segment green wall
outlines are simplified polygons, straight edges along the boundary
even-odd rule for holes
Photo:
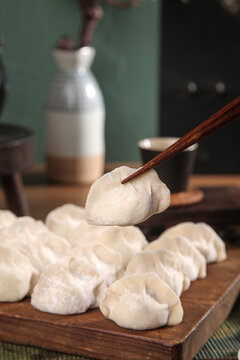
[[[96,58],[92,69],[102,89],[106,105],[106,148],[108,161],[134,161],[139,159],[136,143],[140,138],[157,135],[158,123],[159,41],[160,37],[159,32],[159,1],[149,0],[143,0],[140,6],[132,9],[115,9],[103,1],[104,17],[100,22],[95,33],[93,43],[97,51]],[[9,95],[0,121],[28,126],[34,130],[37,138],[37,147],[36,162],[43,162],[45,153],[45,127],[44,104],[48,88],[56,70],[51,54],[51,50],[60,36],[64,34],[70,35],[76,40],[80,26],[81,16],[76,0],[20,0],[0,0],[0,31],[5,39],[3,58],[7,72],[10,88]]]

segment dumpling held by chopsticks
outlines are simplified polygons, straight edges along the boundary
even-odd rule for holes
[[[150,170],[140,176],[125,184],[122,184],[121,181],[137,170],[125,166],[121,166],[106,174],[94,182],[89,192],[85,209],[86,218],[89,223],[99,225],[115,225],[126,226],[140,223],[144,221],[154,214],[164,211],[170,205],[170,192],[164,183],[161,182],[157,174],[154,170]]]

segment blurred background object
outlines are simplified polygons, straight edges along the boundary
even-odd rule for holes
[[[105,17],[99,23],[94,33],[94,47],[97,53],[92,70],[101,87],[107,110],[105,127],[106,155],[106,162],[131,162],[140,160],[140,154],[137,148],[137,142],[142,138],[160,136],[181,136],[240,93],[239,59],[240,55],[238,35],[240,30],[240,17],[228,11],[221,0],[192,0],[185,2],[178,0],[142,0],[136,7],[119,9],[104,0],[100,0]],[[55,0],[36,2],[25,0],[16,3],[14,14],[10,3],[6,0],[1,0],[0,25],[6,40],[4,58],[11,89],[2,117],[3,121],[7,123],[17,118],[21,120],[22,125],[32,127],[37,137],[37,163],[43,163],[46,147],[44,113],[45,98],[50,82],[56,71],[56,66],[51,57],[52,47],[63,33],[67,33],[76,42],[82,22],[78,1]],[[238,157],[230,154],[239,154],[238,138],[239,130],[239,120],[200,143],[195,169],[196,173],[240,173]],[[120,0],[113,3],[124,4],[129,1]]]
[[[94,31],[98,21],[102,18],[103,13],[98,0],[79,0],[79,3],[83,18],[81,30],[76,45],[71,37],[67,36],[61,37],[53,51],[54,58],[58,66],[58,70],[51,84],[47,100],[47,127],[46,131],[47,139],[47,173],[50,180],[76,183],[83,184],[90,184],[103,174],[104,170],[105,150],[105,137],[104,133],[105,113],[105,108],[102,93],[98,84],[90,69],[95,56],[95,50],[92,46],[92,39]]]
[[[94,47],[89,46],[85,46],[75,50],[67,50],[56,48],[53,53],[59,69],[50,87],[47,102],[47,126],[46,130],[47,134],[47,172],[49,180],[86,184],[90,184],[103,174],[104,170],[105,150],[104,125],[105,117],[105,109],[102,94],[97,82],[90,69],[95,53]]]
[[[240,1],[238,0],[219,0],[224,9],[225,9],[231,13],[231,14],[239,16],[240,14]]]
[[[159,177],[168,187],[171,193],[175,193],[182,192],[188,190],[188,185],[190,177],[193,171],[195,160],[197,152],[198,144],[194,144],[188,148],[164,162],[157,165],[154,169],[158,173]],[[164,137],[156,137],[154,138],[148,138],[140,140],[138,144],[141,153],[142,163],[144,164],[146,163],[175,143],[180,138]]]
[[[18,216],[30,215],[28,202],[24,192],[22,181],[21,172],[27,169],[34,164],[35,150],[35,140],[33,132],[31,130],[24,127],[11,124],[7,124],[0,122],[0,179],[7,205],[9,209],[13,211]],[[8,91],[8,85],[4,65],[0,56],[0,116],[3,109]],[[3,45],[3,38],[0,33],[0,54],[1,56]],[[17,122],[18,118],[12,120]]]
[[[4,194],[7,206],[7,208],[14,212],[18,216],[23,216],[30,215],[29,205],[25,193],[22,180],[22,172],[25,171],[34,164],[35,156],[35,137],[33,131],[30,129],[25,127],[12,124],[0,123],[0,179]]]
[[[160,132],[162,136],[181,136],[240,94],[240,73],[239,69],[240,53],[239,43],[240,17],[232,16],[232,12],[226,11],[226,5],[231,1],[225,0],[191,0],[186,5],[176,0],[164,0],[162,12],[161,84],[160,101]],[[240,163],[239,159],[240,151],[239,143],[240,121],[238,120],[200,142],[195,167],[195,173],[240,173]],[[231,2],[236,5],[240,3],[236,0]]]
[[[92,70],[101,88],[107,109],[105,130],[106,140],[106,161],[136,161],[139,157],[137,146],[137,141],[146,136],[154,136],[158,126],[157,112],[158,94],[157,95],[159,64],[158,54],[159,38],[159,9],[162,1],[143,0],[138,7],[123,9],[115,8],[103,0],[99,2],[103,9],[104,17],[99,23],[95,31],[93,44],[97,54]],[[43,0],[39,2],[24,0],[15,4],[13,13],[11,4],[6,0],[2,0],[0,6],[0,29],[4,34],[6,41],[4,56],[6,68],[11,89],[2,119],[7,123],[14,119],[18,118],[19,123],[33,128],[37,138],[37,163],[44,163],[46,145],[45,132],[45,100],[49,85],[56,72],[56,65],[53,60],[51,54],[53,46],[62,34],[69,34],[76,44],[82,22],[82,15],[79,10],[78,0]]]

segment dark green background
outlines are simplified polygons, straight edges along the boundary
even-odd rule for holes
[[[160,32],[159,34],[160,2],[155,0],[143,0],[140,6],[132,9],[115,9],[103,1],[104,17],[100,22],[94,35],[93,44],[97,51],[96,58],[92,68],[103,92],[106,105],[106,148],[108,161],[131,161],[138,160],[139,156],[136,143],[140,138],[157,135],[158,127],[158,116],[159,52]],[[44,106],[48,88],[56,70],[51,54],[51,50],[60,36],[64,34],[70,34],[76,41],[81,23],[81,14],[76,0],[14,0],[0,0],[0,31],[5,39],[4,51],[2,55],[7,72],[10,88],[9,95],[0,121],[28,126],[34,130],[37,138],[37,162],[43,162],[45,154],[45,121]]]

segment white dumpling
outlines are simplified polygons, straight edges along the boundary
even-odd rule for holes
[[[47,226],[50,230],[58,235],[63,237],[68,238],[72,231],[78,226],[81,221],[85,219],[85,209],[79,206],[72,204],[65,204],[51,211],[47,216],[45,222]]]
[[[105,226],[98,226],[90,224],[85,220],[83,220],[72,232],[69,236],[68,239],[69,243],[73,246],[77,246],[82,244],[84,243],[86,239],[91,238],[99,231],[100,232],[105,229]]]
[[[15,214],[9,210],[0,210],[0,227],[9,225],[10,224],[17,218]]]
[[[48,231],[37,236],[33,242],[26,244],[24,248],[19,243],[19,250],[25,254],[30,259],[33,264],[40,272],[44,270],[47,266],[56,262],[60,258],[67,254],[71,247],[67,240],[55,234]]]
[[[180,296],[182,292],[188,289],[190,285],[190,281],[188,277],[184,273],[182,269],[182,264],[177,255],[173,252],[169,250],[165,249],[162,249],[154,251],[144,251],[137,254],[130,261],[127,266],[124,276],[135,273],[154,272],[173,289],[177,296]]]
[[[184,273],[189,277],[190,281],[194,281],[198,278],[202,278],[206,277],[206,261],[202,254],[196,249],[188,239],[182,236],[177,236],[173,238],[163,237],[159,238],[151,242],[144,250],[150,251],[154,251],[165,248],[173,251],[179,258],[182,264],[182,268]]]
[[[10,248],[14,248],[18,250],[26,256],[36,269],[40,272],[45,269],[48,265],[57,261],[59,257],[66,255],[70,248],[70,245],[66,239],[62,238],[51,232],[48,229],[41,221],[36,221],[28,217],[24,218],[19,218],[8,226],[0,229],[0,245]]]
[[[74,256],[80,259],[85,259],[91,263],[99,272],[102,276],[108,285],[109,285],[118,279],[123,273],[123,267],[121,255],[117,252],[108,247],[103,244],[95,242],[90,242],[90,243],[79,245],[74,247],[70,249],[69,254],[70,256]]]
[[[65,256],[56,263],[48,267],[41,275],[38,282],[33,291],[31,298],[31,304],[37,309],[41,311],[52,313],[65,315],[82,313],[91,307],[97,306],[100,298],[101,298],[106,287],[103,279],[97,270],[88,262],[75,257]]]
[[[110,286],[100,303],[100,309],[104,316],[112,320],[121,327],[137,330],[154,329],[166,325],[174,325],[178,324],[182,321],[183,311],[179,297],[175,293],[171,288],[154,273],[146,273],[142,274],[134,274],[121,278]]]
[[[129,182],[122,185],[121,181],[137,170],[123,166],[104,175],[95,181],[91,187],[87,198],[85,211],[87,222],[98,225],[115,225],[126,226],[141,223],[154,214],[164,211],[170,205],[170,193],[165,184],[161,182],[157,174],[154,170],[150,170]]]
[[[134,226],[123,227],[117,226],[95,226],[91,231],[87,231],[84,236],[81,231],[82,227],[81,224],[72,235],[68,241],[73,245],[75,245],[93,242],[99,242],[109,247],[115,251],[121,254],[123,267],[125,267],[129,261],[135,254],[143,249],[148,243],[144,235],[140,229]]]
[[[172,237],[180,235],[185,237],[189,239],[192,243],[203,255],[206,259],[207,263],[215,262],[215,261],[219,262],[225,260],[227,256],[226,253],[225,245],[223,241],[218,235],[215,230],[205,223],[184,222],[169,228],[162,233],[161,237]]]
[[[32,239],[33,236],[36,236],[44,232],[48,231],[48,229],[44,224],[43,222],[39,220],[34,220],[32,217],[26,216],[22,217],[17,218],[7,226],[0,227],[0,242],[5,241],[11,240],[17,237],[18,239],[22,238],[23,239]]]
[[[36,283],[38,276],[38,272],[33,266],[26,256],[25,256],[15,249],[7,248],[1,246],[0,249],[0,301],[15,302],[20,300],[31,293],[32,289]]]

